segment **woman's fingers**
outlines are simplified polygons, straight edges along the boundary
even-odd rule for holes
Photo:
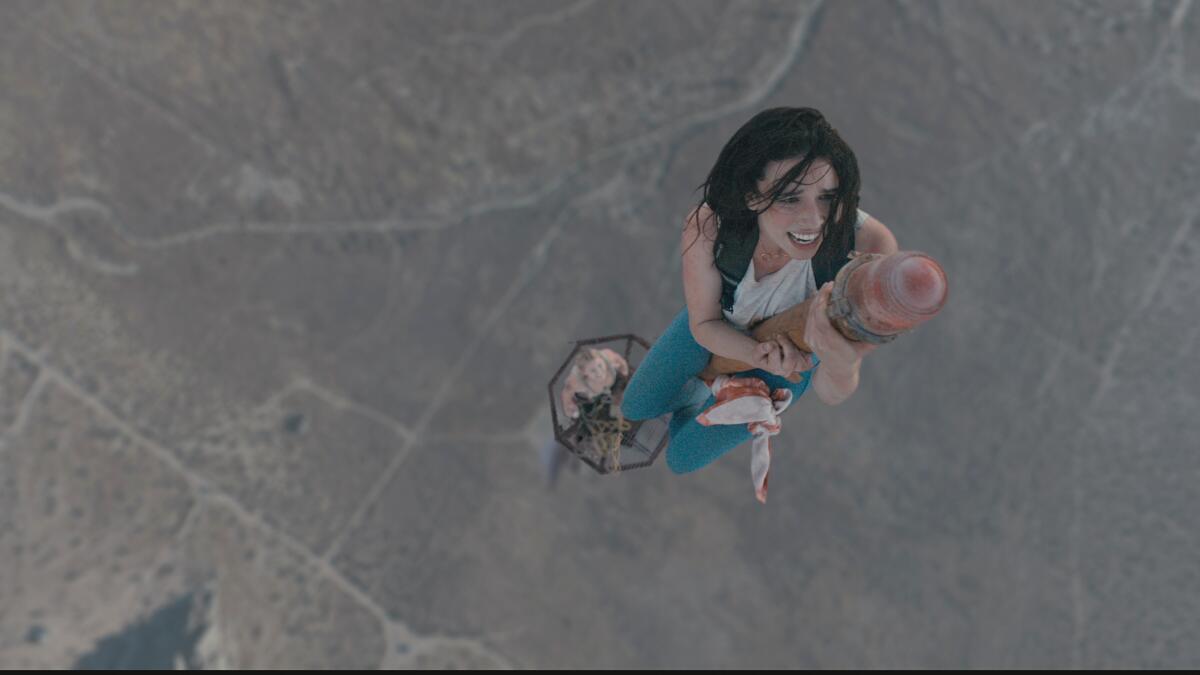
[[[778,373],[783,367],[784,355],[781,346],[775,343],[772,349],[771,367],[769,371]]]
[[[772,344],[772,356],[770,366],[767,371],[777,374],[783,371],[785,361],[786,357],[782,346],[775,340]]]
[[[772,347],[767,342],[758,343],[755,353],[754,363],[757,367],[765,363],[769,356],[769,351]]]
[[[807,371],[813,369],[812,357],[811,352],[801,352],[799,370]]]
[[[786,334],[780,334],[760,343],[757,350],[758,360],[755,365],[762,370],[784,377],[788,377],[795,373],[813,369],[813,352],[804,351],[797,347]]]
[[[837,330],[829,321],[827,310],[829,297],[832,291],[832,281],[822,286],[811,307],[805,331],[805,338],[812,351],[817,353],[824,360],[831,350],[837,350],[838,345],[834,344],[842,337]]]
[[[756,354],[757,356],[755,366],[771,373],[780,359],[779,352],[779,345],[773,341],[766,341],[759,343]]]
[[[786,375],[796,371],[801,363],[801,359],[799,350],[785,334],[774,337],[776,341],[780,346],[782,355],[782,372]]]
[[[776,355],[778,350],[778,346],[772,342],[767,341],[760,344],[760,354],[765,367],[769,368],[772,362],[772,360]]]

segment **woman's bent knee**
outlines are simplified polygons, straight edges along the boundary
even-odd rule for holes
[[[658,416],[650,405],[651,403],[627,397],[623,399],[621,406],[621,412],[625,419],[633,421],[639,421],[653,418]]]

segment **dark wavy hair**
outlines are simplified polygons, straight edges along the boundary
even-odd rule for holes
[[[757,181],[764,179],[766,166],[770,162],[800,157],[801,161],[770,187],[763,210],[769,209],[785,188],[805,173],[816,159],[826,158],[838,177],[838,187],[823,227],[823,243],[814,258],[848,247],[853,234],[859,200],[860,178],[855,154],[819,111],[812,108],[777,107],[761,111],[739,128],[722,149],[706,180],[697,188],[704,192],[696,213],[707,203],[717,221],[718,231],[725,230],[725,237],[749,236],[757,226],[758,211],[751,210],[746,204],[746,195],[758,194]]]

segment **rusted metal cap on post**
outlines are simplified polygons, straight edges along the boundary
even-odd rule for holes
[[[914,251],[902,251],[890,255],[866,254],[857,256],[843,267],[836,278],[830,304],[829,318],[850,338],[874,344],[883,344],[927,321],[941,310],[947,300],[948,288],[945,272],[939,264],[926,254]]]

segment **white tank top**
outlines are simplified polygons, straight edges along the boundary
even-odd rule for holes
[[[743,278],[739,283],[735,291],[732,311],[723,311],[726,320],[742,333],[749,334],[748,326],[778,313],[802,302],[817,291],[811,261],[791,259],[783,267],[759,280],[755,280],[755,263],[752,259]],[[859,209],[855,226],[856,231],[861,228],[868,217],[867,213]]]

